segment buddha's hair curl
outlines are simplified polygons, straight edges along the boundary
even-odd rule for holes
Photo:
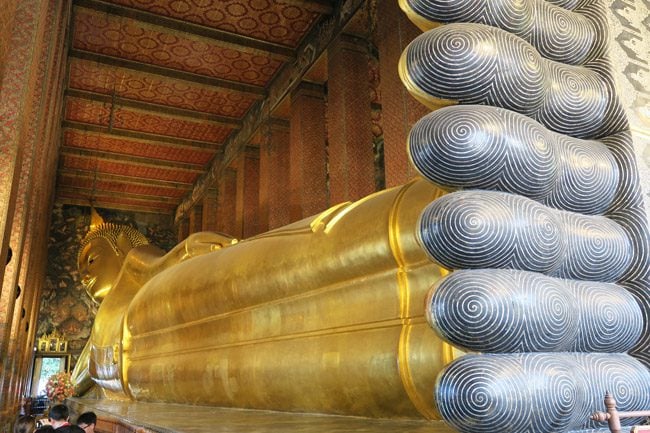
[[[94,239],[99,238],[103,238],[108,241],[115,252],[119,253],[117,242],[120,234],[124,234],[130,243],[132,248],[142,245],[147,245],[149,242],[146,237],[133,227],[121,224],[107,223],[103,223],[96,228],[88,232],[81,242],[77,258],[78,263],[82,251],[86,245]]]

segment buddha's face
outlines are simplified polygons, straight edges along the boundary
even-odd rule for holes
[[[112,247],[110,242],[106,238],[99,237],[92,240],[85,245],[79,256],[78,267],[82,283],[91,297],[97,301],[101,301],[111,289],[117,278],[123,263],[124,257],[116,252]]]

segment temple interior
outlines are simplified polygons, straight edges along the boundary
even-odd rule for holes
[[[235,254],[250,259],[236,274],[262,269],[263,276],[249,280],[251,285],[264,284],[264,278],[293,279],[307,288],[312,280],[330,287],[380,287],[381,265],[375,273],[349,276],[348,251],[356,233],[372,225],[372,219],[354,219],[364,206],[402,228],[418,220],[405,208],[383,208],[383,191],[397,187],[395,202],[416,203],[443,193],[418,188],[424,170],[414,167],[408,144],[410,131],[421,118],[453,103],[467,104],[459,97],[429,98],[427,106],[407,84],[424,89],[419,76],[400,77],[400,60],[410,43],[424,32],[404,10],[410,0],[7,0],[0,4],[0,243],[0,331],[0,432],[11,432],[17,413],[44,410],[46,381],[51,373],[73,372],[89,343],[100,304],[86,289],[78,264],[82,242],[92,228],[91,208],[107,223],[132,226],[162,252],[178,252],[177,287],[195,284],[194,273],[211,273],[211,264],[182,267],[195,261],[192,248],[224,251],[220,263],[232,264]],[[198,316],[206,328],[187,332],[197,338],[194,346],[183,343],[186,334],[169,338],[149,324],[158,322],[153,312],[138,321],[137,312],[215,308],[209,314],[232,317],[209,298],[194,302],[189,288],[157,305],[148,299],[128,306],[128,327],[129,383],[120,372],[119,398],[112,399],[113,384],[67,400],[74,413],[93,409],[101,416],[96,431],[361,432],[415,431],[420,432],[487,431],[454,424],[455,417],[431,410],[435,378],[426,390],[418,388],[419,366],[412,360],[413,385],[399,373],[413,407],[406,408],[390,393],[385,402],[343,410],[346,403],[289,399],[278,402],[269,394],[239,396],[234,387],[219,391],[236,403],[185,390],[197,382],[163,393],[160,386],[144,366],[152,353],[192,352],[213,344],[203,336],[217,328]],[[650,3],[641,0],[571,1],[544,1],[556,7],[603,5],[610,33],[606,39],[617,96],[628,123],[645,216],[650,203]],[[413,325],[412,339],[427,326],[421,310],[426,296],[414,289],[409,304],[378,301],[375,297],[325,300],[332,316],[348,302],[356,306],[346,314],[366,317],[357,309],[399,310],[379,327]],[[337,242],[316,244],[335,257],[318,269],[319,259],[298,242],[276,243],[320,224],[335,233],[337,221],[351,221]],[[308,366],[295,373],[295,379],[330,374],[329,363],[346,362],[329,351],[300,360]],[[256,323],[301,321],[316,310],[270,320],[280,310],[259,311],[245,304],[253,331]],[[419,281],[422,252],[410,252],[411,242],[399,232],[406,264],[416,269],[412,281]],[[612,284],[628,277],[545,272],[523,266],[513,268]],[[239,387],[262,385],[282,393],[289,385],[274,386],[254,365],[250,383],[239,376]],[[256,353],[255,363],[264,363],[292,352],[291,344]],[[364,267],[362,259],[381,249],[378,242],[349,254],[350,263]],[[449,264],[428,250],[436,262],[436,279],[465,265]],[[217,232],[235,240],[230,247],[195,236],[202,232]],[[430,359],[447,363],[457,356],[451,343]],[[639,323],[628,325],[647,339],[649,319],[644,309]],[[322,328],[350,331],[354,326],[323,321]],[[354,324],[359,335],[379,319],[367,313],[367,325]],[[317,331],[303,331],[319,345],[330,344]],[[608,202],[598,211],[568,210],[593,215],[610,215]],[[586,141],[604,138],[609,133],[573,134]],[[460,186],[434,181],[444,193]],[[237,287],[228,302],[240,308]],[[601,352],[595,349],[556,349],[563,352]],[[356,382],[350,381],[350,401],[356,399]],[[526,432],[564,431],[535,426]],[[333,270],[349,279],[323,276]],[[403,327],[397,357],[403,356]],[[273,339],[260,333],[260,346]],[[638,357],[648,365],[650,354],[641,353]],[[348,210],[336,206],[356,201]],[[375,344],[370,335],[361,346]],[[249,413],[232,407],[260,409]],[[231,359],[244,363],[238,351]],[[172,330],[185,326],[164,323]],[[376,393],[370,384],[363,392]],[[475,352],[492,352],[480,346]]]

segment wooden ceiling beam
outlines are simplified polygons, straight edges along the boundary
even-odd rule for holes
[[[217,150],[222,144],[201,141],[191,140],[180,138],[122,129],[114,127],[110,129],[104,126],[74,121],[65,120],[61,123],[63,128],[84,132],[89,132],[102,134],[116,138],[123,138],[149,142],[173,148],[182,149],[202,149]]]
[[[99,172],[97,175],[97,180],[106,181],[139,186],[158,187],[173,190],[189,191],[192,184],[176,181],[171,181],[136,177],[119,175],[109,173]],[[91,180],[95,178],[95,172],[88,170],[72,169],[60,167],[58,171],[59,177],[71,177],[75,179]]]
[[[114,153],[96,150],[81,149],[68,146],[62,146],[60,153],[62,155],[81,157],[96,160],[94,159],[112,162],[120,162],[132,165],[145,167],[169,169],[195,173],[203,173],[204,168],[200,165],[165,160]]]
[[[300,7],[311,12],[315,12],[320,14],[327,15],[331,14],[333,10],[332,1],[328,0],[284,0],[283,3]]]
[[[241,127],[241,120],[235,118],[217,115],[209,113],[185,109],[124,98],[117,96],[113,97],[110,95],[70,88],[65,90],[65,96],[73,97],[95,102],[114,103],[117,105],[138,110],[142,110],[156,114],[172,116],[186,120],[195,121],[198,119],[205,120],[221,125],[237,129]]]
[[[164,16],[133,8],[109,3],[97,0],[74,0],[73,5],[121,17],[125,17],[164,28],[174,32],[181,32],[218,41],[219,45],[239,51],[266,56],[279,60],[283,62],[295,59],[295,53],[293,49],[287,46],[213,28],[190,22]],[[323,6],[318,2],[310,2],[317,6]],[[306,6],[299,2],[301,6]]]
[[[192,73],[173,69],[105,55],[72,48],[69,51],[69,57],[95,62],[105,65],[113,66],[165,77],[170,78],[183,80],[191,82],[240,92],[258,97],[265,95],[265,89],[259,86]]]
[[[175,205],[178,203],[178,199],[164,196],[151,195],[135,194],[131,193],[127,194],[120,192],[116,192],[97,189],[79,187],[69,186],[58,186],[57,191],[65,195],[77,195],[81,197],[90,197],[94,199],[99,197],[106,198],[111,198],[143,201],[171,205]]]
[[[161,214],[162,213],[173,213],[173,207],[166,205],[159,206],[144,204],[140,206],[107,202],[101,199],[103,198],[93,199],[93,206],[98,208],[147,213]],[[88,199],[65,197],[57,196],[55,200],[57,203],[77,206],[90,207],[90,203]]]
[[[92,187],[87,186],[89,181],[94,186],[95,190],[100,191],[113,192],[121,194],[124,199],[139,194],[126,191],[124,190],[132,185],[138,187],[144,185],[135,185],[132,183],[128,183],[112,181],[107,181],[99,172],[95,182],[95,177],[87,177],[83,178],[60,174],[57,178],[57,188],[71,187],[75,187],[87,189],[92,189]],[[157,187],[147,184],[146,188],[153,188],[156,192],[144,195],[168,198],[173,200],[177,205],[179,199],[178,192],[183,193],[184,189],[177,190],[173,188],[165,187]],[[81,180],[85,181],[85,184],[80,183]],[[109,186],[104,182],[110,182]]]

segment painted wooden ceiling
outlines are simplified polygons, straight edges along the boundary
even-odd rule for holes
[[[87,206],[91,201],[98,207],[155,212],[172,213],[215,158],[219,157],[224,142],[241,128],[243,118],[254,103],[265,97],[274,78],[286,63],[295,61],[297,51],[312,29],[332,11],[332,2],[324,0],[74,0],[71,17],[67,80],[63,113],[61,153],[57,181],[57,201]]]

